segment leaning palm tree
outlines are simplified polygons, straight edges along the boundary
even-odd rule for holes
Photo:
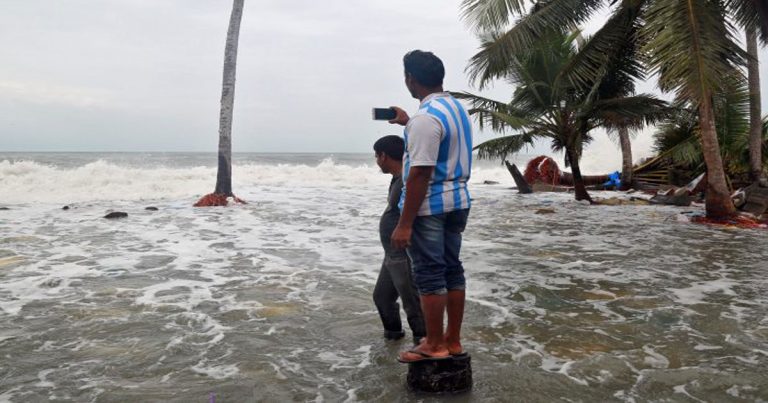
[[[220,206],[227,205],[227,199],[231,197],[237,202],[243,202],[232,193],[232,177],[231,156],[232,152],[231,137],[237,56],[240,26],[243,10],[244,0],[234,0],[226,39],[222,86],[222,92],[220,106],[219,130],[218,165],[216,185],[214,192],[203,197],[194,206]]]
[[[531,11],[524,10],[525,0],[463,0],[464,17],[482,32],[489,32],[496,38],[494,46],[488,50],[500,60],[531,47],[538,36],[554,28],[567,30],[584,23],[605,6],[615,7],[609,22],[630,8],[639,10],[635,17],[642,23],[643,52],[648,55],[647,66],[659,76],[659,85],[662,90],[676,93],[678,102],[687,102],[697,107],[701,130],[700,138],[708,172],[707,216],[711,218],[728,217],[736,212],[730,199],[718,146],[711,99],[721,89],[719,79],[744,64],[745,56],[733,39],[734,27],[730,22],[732,17],[740,26],[759,28],[763,42],[768,41],[768,1],[757,0],[540,0]],[[598,45],[584,57],[598,63],[604,56],[601,51],[610,47],[612,39],[622,36],[617,24],[607,24],[594,35]],[[584,85],[601,73],[585,65],[567,76],[575,82]],[[489,65],[485,74],[492,76],[500,74],[499,65]],[[506,29],[514,15],[521,15],[512,28]]]
[[[483,143],[477,147],[479,158],[505,158],[540,139],[550,140],[553,151],[564,151],[566,167],[570,166],[573,172],[576,199],[591,201],[582,177],[579,163],[585,145],[592,141],[592,131],[599,127],[612,129],[641,127],[664,116],[665,103],[650,95],[622,96],[629,84],[634,67],[631,59],[614,58],[599,67],[605,74],[589,88],[581,88],[561,78],[578,58],[579,50],[577,43],[582,42],[584,47],[590,46],[590,41],[584,42],[578,33],[566,35],[556,31],[552,31],[538,39],[534,47],[508,58],[503,72],[496,75],[486,75],[487,68],[472,68],[472,78],[480,77],[478,81],[481,89],[494,77],[503,77],[517,87],[511,101],[507,103],[492,100],[468,93],[457,93],[458,97],[468,100],[472,106],[469,113],[475,115],[481,127],[489,126],[498,131],[516,130],[520,132]],[[495,38],[486,38],[481,47],[480,55],[494,45]],[[501,65],[505,61],[493,59],[483,60],[484,66]],[[622,60],[631,62],[623,65]],[[476,56],[474,60],[482,60]]]

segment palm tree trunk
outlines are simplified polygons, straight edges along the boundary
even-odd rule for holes
[[[618,131],[622,155],[622,160],[621,189],[624,190],[628,189],[632,186],[633,174],[632,153],[630,137],[628,128],[624,126],[621,126]]]
[[[706,213],[707,218],[714,219],[721,219],[729,217],[735,214],[735,208],[730,197],[719,146],[716,131],[711,100],[711,94],[705,93],[702,99],[699,107],[700,133],[703,155],[707,168]]]
[[[575,197],[577,201],[586,200],[592,203],[592,200],[586,189],[580,169],[579,164],[579,153],[575,149],[575,147],[570,146],[566,148],[566,153],[572,170],[574,183]]]
[[[755,29],[747,28],[747,49],[749,56],[747,61],[748,73],[748,79],[750,99],[750,125],[749,144],[750,166],[750,180],[754,182],[759,181],[762,175],[762,128],[761,97],[757,43],[757,37]]]
[[[218,169],[216,185],[214,193],[229,196],[234,196],[232,191],[231,168],[231,137],[236,68],[240,24],[242,17],[244,0],[234,0],[226,41],[223,74],[219,129]]]

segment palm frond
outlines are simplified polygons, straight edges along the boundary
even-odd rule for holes
[[[723,92],[716,93],[712,98],[717,132],[717,140],[722,158],[730,173],[748,171],[749,161],[749,141],[748,137],[749,121],[749,96],[748,89],[741,75],[736,72],[722,78],[722,84]],[[659,125],[659,129],[654,136],[656,149],[660,154],[671,158],[674,162],[684,166],[695,167],[702,163],[703,158],[698,140],[699,133],[698,118],[698,110],[689,103],[684,107],[679,107],[677,111]]]
[[[734,17],[741,27],[747,30],[752,29],[760,33],[760,37],[764,45],[768,43],[768,3],[764,0],[728,0],[726,4],[729,11]]]
[[[634,80],[641,80],[645,78],[643,66],[644,56],[639,52],[640,42],[639,30],[643,25],[641,13],[648,0],[626,0],[621,2],[619,7],[599,31],[586,41],[575,56],[563,67],[560,78],[566,80],[576,87],[589,88],[601,82],[607,88],[615,91],[608,96],[628,95],[634,92]]]
[[[698,167],[703,161],[698,135],[699,129],[697,112],[689,108],[678,107],[673,115],[659,125],[654,136],[654,149],[661,157],[669,158],[676,164],[689,167]]]
[[[651,125],[661,121],[669,116],[672,112],[667,102],[659,99],[654,96],[645,94],[641,94],[636,96],[597,100],[588,112],[598,121],[599,125],[611,130],[616,130],[622,127],[630,129],[640,129],[647,125]]]
[[[461,13],[462,19],[469,22],[470,26],[477,31],[482,31],[497,30],[507,25],[514,14],[521,14],[524,10],[526,1],[522,0],[463,0],[461,6]]]
[[[646,17],[647,23],[642,32],[647,43],[643,49],[650,55],[649,62],[654,72],[659,73],[659,87],[664,91],[675,91],[679,99],[696,103],[721,89],[721,78],[731,73],[735,65],[743,65],[746,55],[734,41],[734,28],[726,17],[726,11],[720,1],[712,0],[654,0],[649,7]]]
[[[453,95],[457,98],[469,101],[470,105],[469,113],[474,116],[481,130],[489,126],[496,131],[503,132],[510,129],[520,129],[527,125],[529,122],[525,113],[508,104],[472,94],[464,92],[454,92]]]
[[[509,156],[518,152],[525,147],[532,146],[536,136],[533,132],[525,132],[523,133],[501,137],[484,142],[474,148],[478,153],[478,158],[483,159],[505,159]]]
[[[499,28],[483,32],[480,36],[481,42],[481,51],[472,57],[467,68],[470,77],[470,81],[475,82],[481,90],[492,80],[505,77],[508,71],[507,64],[510,59],[532,48],[534,43],[539,39],[546,36],[553,31],[571,32],[577,28],[579,24],[585,21],[601,8],[603,0],[547,0],[537,2],[531,11],[519,19],[514,27],[503,33]]]
[[[766,115],[763,120],[763,134],[764,138],[768,138],[768,115]]]
[[[715,120],[721,152],[724,161],[728,162],[731,166],[740,169],[747,170],[749,165],[749,92],[746,81],[741,74],[736,72],[723,78],[723,91],[714,95],[713,100],[715,115]]]

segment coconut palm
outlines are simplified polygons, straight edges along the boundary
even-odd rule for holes
[[[237,56],[240,26],[243,10],[244,0],[234,0],[226,39],[220,107],[219,128],[218,165],[216,185],[213,193],[205,196],[198,201],[194,206],[226,205],[229,197],[233,197],[236,202],[243,202],[232,193],[232,172],[231,159],[232,149],[231,135],[235,86]]]
[[[492,100],[467,93],[455,94],[473,104],[469,113],[476,116],[481,128],[488,126],[498,131],[516,130],[518,133],[488,141],[477,147],[479,158],[505,158],[540,139],[550,140],[553,151],[565,151],[565,167],[570,166],[574,175],[575,196],[577,200],[592,200],[585,188],[579,165],[584,146],[592,140],[592,131],[599,127],[616,130],[623,128],[637,128],[661,118],[665,112],[665,103],[650,95],[622,96],[629,87],[633,88],[631,77],[636,66],[631,58],[610,60],[599,67],[605,74],[589,88],[583,88],[561,78],[564,71],[568,71],[580,53],[577,43],[583,42],[582,48],[590,46],[591,40],[584,41],[577,32],[567,36],[559,32],[553,31],[539,38],[535,46],[508,58],[505,70],[496,75],[510,81],[516,88],[511,101],[507,103]],[[481,46],[481,54],[494,45],[494,38],[488,38]],[[494,75],[489,75],[478,79],[481,88],[488,83]],[[486,65],[501,65],[502,61],[490,59],[483,61]],[[476,76],[485,74],[485,70],[475,69]],[[482,60],[476,56],[474,60]]]
[[[742,77],[736,75],[724,78],[724,92],[717,94],[713,99],[714,113],[720,151],[726,173],[733,178],[743,177],[750,172],[751,161],[749,144],[751,140],[749,131],[750,127],[750,93]],[[668,158],[675,165],[689,171],[692,176],[705,170],[703,154],[698,138],[700,133],[698,110],[690,105],[681,105],[674,114],[660,124],[654,136],[656,151],[662,156]],[[768,118],[760,124],[760,147],[765,150],[767,134]],[[761,166],[768,164],[768,157],[763,152]]]
[[[747,61],[747,66],[750,101],[750,124],[749,147],[750,165],[749,163],[750,180],[754,182],[759,181],[762,175],[762,134],[760,81],[759,70],[757,36],[755,29],[749,26],[746,30],[747,53],[749,57]]]
[[[735,27],[729,22],[733,20],[743,27],[759,28],[763,42],[768,40],[768,2],[759,0],[541,0],[529,11],[524,10],[525,0],[463,0],[464,17],[479,31],[488,32],[495,38],[494,45],[487,50],[497,57],[482,56],[486,59],[503,59],[533,46],[537,36],[554,28],[568,30],[589,20],[597,11],[606,6],[614,8],[609,22],[613,21],[628,9],[638,10],[635,17],[642,27],[639,33],[644,53],[648,55],[647,66],[659,76],[659,85],[662,91],[676,92],[678,102],[694,105],[699,111],[700,140],[708,171],[707,217],[715,218],[732,215],[735,211],[729,195],[719,150],[712,106],[712,97],[721,90],[720,79],[744,64],[745,56],[733,39]],[[612,38],[620,37],[622,33],[618,25],[608,23],[594,35],[599,45],[583,56],[597,64],[605,57],[599,50],[610,48]],[[584,85],[601,74],[582,62],[580,67],[567,76],[576,83]],[[474,68],[483,70],[483,75],[492,77],[501,75],[498,65],[481,66],[477,57],[472,61]],[[522,15],[511,29],[505,29],[515,15]]]

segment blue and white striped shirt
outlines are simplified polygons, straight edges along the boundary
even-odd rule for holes
[[[435,166],[434,171],[430,180],[426,196],[418,212],[418,216],[439,214],[470,208],[470,196],[466,185],[470,177],[472,158],[472,131],[468,114],[462,105],[447,92],[430,94],[421,102],[419,110],[409,121],[405,128],[404,137],[406,145],[404,160],[403,178],[406,183],[411,166]],[[402,211],[407,187],[402,193],[399,206]]]

